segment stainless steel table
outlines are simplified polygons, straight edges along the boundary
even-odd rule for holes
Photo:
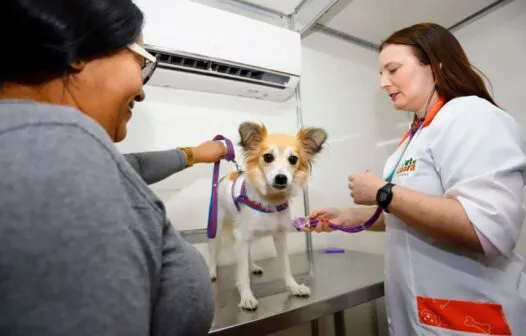
[[[345,335],[345,327],[342,310],[382,297],[384,293],[384,279],[383,256],[373,254],[351,251],[340,254],[326,254],[314,250],[313,262],[309,264],[306,253],[291,255],[291,267],[297,281],[311,286],[311,296],[307,298],[299,298],[288,295],[275,258],[255,262],[264,268],[263,276],[252,276],[252,289],[259,303],[257,311],[252,312],[244,311],[238,307],[239,297],[235,284],[235,266],[226,266],[218,269],[218,279],[214,284],[216,308],[213,325],[209,335],[264,335],[309,322],[330,314],[334,314],[335,330],[337,335]]]

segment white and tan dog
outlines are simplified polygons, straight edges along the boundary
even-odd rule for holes
[[[210,257],[209,268],[211,279],[215,280],[217,276],[217,260],[220,234],[221,230],[234,238],[234,249],[237,260],[237,285],[240,296],[239,307],[249,310],[256,309],[258,303],[250,287],[250,272],[262,275],[262,269],[250,260],[250,245],[256,239],[271,235],[277,252],[286,285],[290,293],[296,296],[310,296],[310,287],[297,283],[293,277],[290,267],[286,236],[290,229],[292,220],[288,203],[290,199],[300,191],[308,179],[314,157],[320,152],[327,138],[327,133],[321,128],[306,128],[299,130],[295,136],[282,134],[268,134],[265,126],[245,121],[239,126],[240,144],[243,150],[245,171],[242,175],[236,172],[221,178],[218,189],[217,237],[208,241]]]

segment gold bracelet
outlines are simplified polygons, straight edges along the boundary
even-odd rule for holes
[[[186,159],[186,167],[190,167],[194,165],[194,161],[193,152],[191,147],[179,147],[178,149],[182,151],[185,155]]]

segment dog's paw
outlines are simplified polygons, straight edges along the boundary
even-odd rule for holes
[[[252,293],[247,293],[242,296],[239,305],[239,307],[246,310],[253,311],[257,309],[258,302]]]
[[[263,273],[263,269],[259,266],[255,264],[254,264],[251,266],[251,270],[252,274],[257,275],[262,275]]]
[[[295,296],[305,297],[310,296],[311,292],[310,288],[308,286],[301,284],[293,284],[288,286],[288,289],[291,294]]]

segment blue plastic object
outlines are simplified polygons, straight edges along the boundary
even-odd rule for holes
[[[322,253],[330,254],[341,253],[345,253],[345,249],[341,248],[329,248],[322,250]]]

